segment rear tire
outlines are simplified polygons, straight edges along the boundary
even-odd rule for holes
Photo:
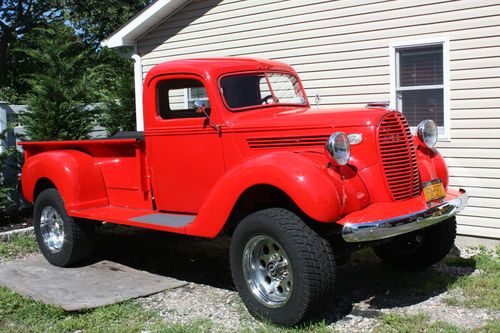
[[[254,317],[266,319],[276,324],[284,326],[294,326],[323,313],[332,299],[335,274],[335,262],[332,250],[328,241],[321,237],[304,223],[298,216],[288,210],[273,208],[256,212],[243,219],[235,229],[231,243],[230,254],[230,261],[233,280],[241,298],[249,311]]]
[[[453,248],[456,235],[456,223],[455,216],[449,219],[434,225],[412,233],[396,237],[387,243],[374,247],[374,251],[381,259],[390,264],[397,267],[409,269],[421,269],[426,268],[442,260],[450,251]]]
[[[94,225],[90,222],[82,221],[69,217],[66,211],[62,198],[56,189],[51,188],[43,191],[36,199],[34,209],[33,224],[36,238],[40,249],[47,261],[56,266],[64,267],[73,265],[89,257],[93,248]]]

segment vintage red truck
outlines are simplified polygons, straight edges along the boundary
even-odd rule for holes
[[[333,296],[336,261],[343,261],[350,252],[364,246],[372,246],[380,257],[391,264],[412,268],[424,268],[441,260],[453,246],[456,233],[455,215],[467,206],[467,194],[463,189],[449,189],[447,166],[436,148],[437,130],[433,120],[422,121],[413,136],[404,114],[375,104],[364,108],[340,109],[319,109],[310,106],[298,75],[290,66],[276,61],[239,58],[213,58],[169,61],[151,69],[144,81],[144,132],[127,134],[110,139],[60,142],[23,142],[25,162],[22,172],[22,187],[25,198],[34,204],[34,227],[39,246],[48,261],[57,266],[73,265],[91,253],[95,221],[100,221],[202,237],[214,238],[223,232],[231,234],[230,263],[235,286],[251,314],[281,325],[295,325],[319,313]]]

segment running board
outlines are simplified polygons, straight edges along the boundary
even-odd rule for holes
[[[138,209],[119,207],[108,206],[104,207],[75,211],[71,211],[69,216],[93,220],[119,224],[151,229],[166,231],[185,234],[186,226],[195,221],[197,215],[185,214],[180,214],[164,213],[157,211],[145,209]]]
[[[183,215],[175,214],[162,213],[158,214],[150,214],[137,217],[129,219],[130,221],[150,224],[164,226],[179,228],[184,227],[195,220],[196,216],[190,215]]]

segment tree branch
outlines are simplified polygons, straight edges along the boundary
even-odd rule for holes
[[[7,33],[5,32],[10,32],[10,27],[6,24],[0,20],[0,25],[1,31],[5,34]]]

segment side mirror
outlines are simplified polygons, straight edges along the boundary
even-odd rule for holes
[[[196,108],[196,113],[201,114],[201,113],[205,113],[206,115],[206,104],[201,100],[196,100],[194,101],[194,105]]]
[[[215,122],[211,119],[210,115],[206,112],[206,104],[201,100],[196,100],[194,101],[194,105],[196,108],[196,113],[201,114],[203,113],[205,115],[209,122],[211,126],[215,129],[218,134],[220,134],[221,130],[219,125],[215,124]]]

